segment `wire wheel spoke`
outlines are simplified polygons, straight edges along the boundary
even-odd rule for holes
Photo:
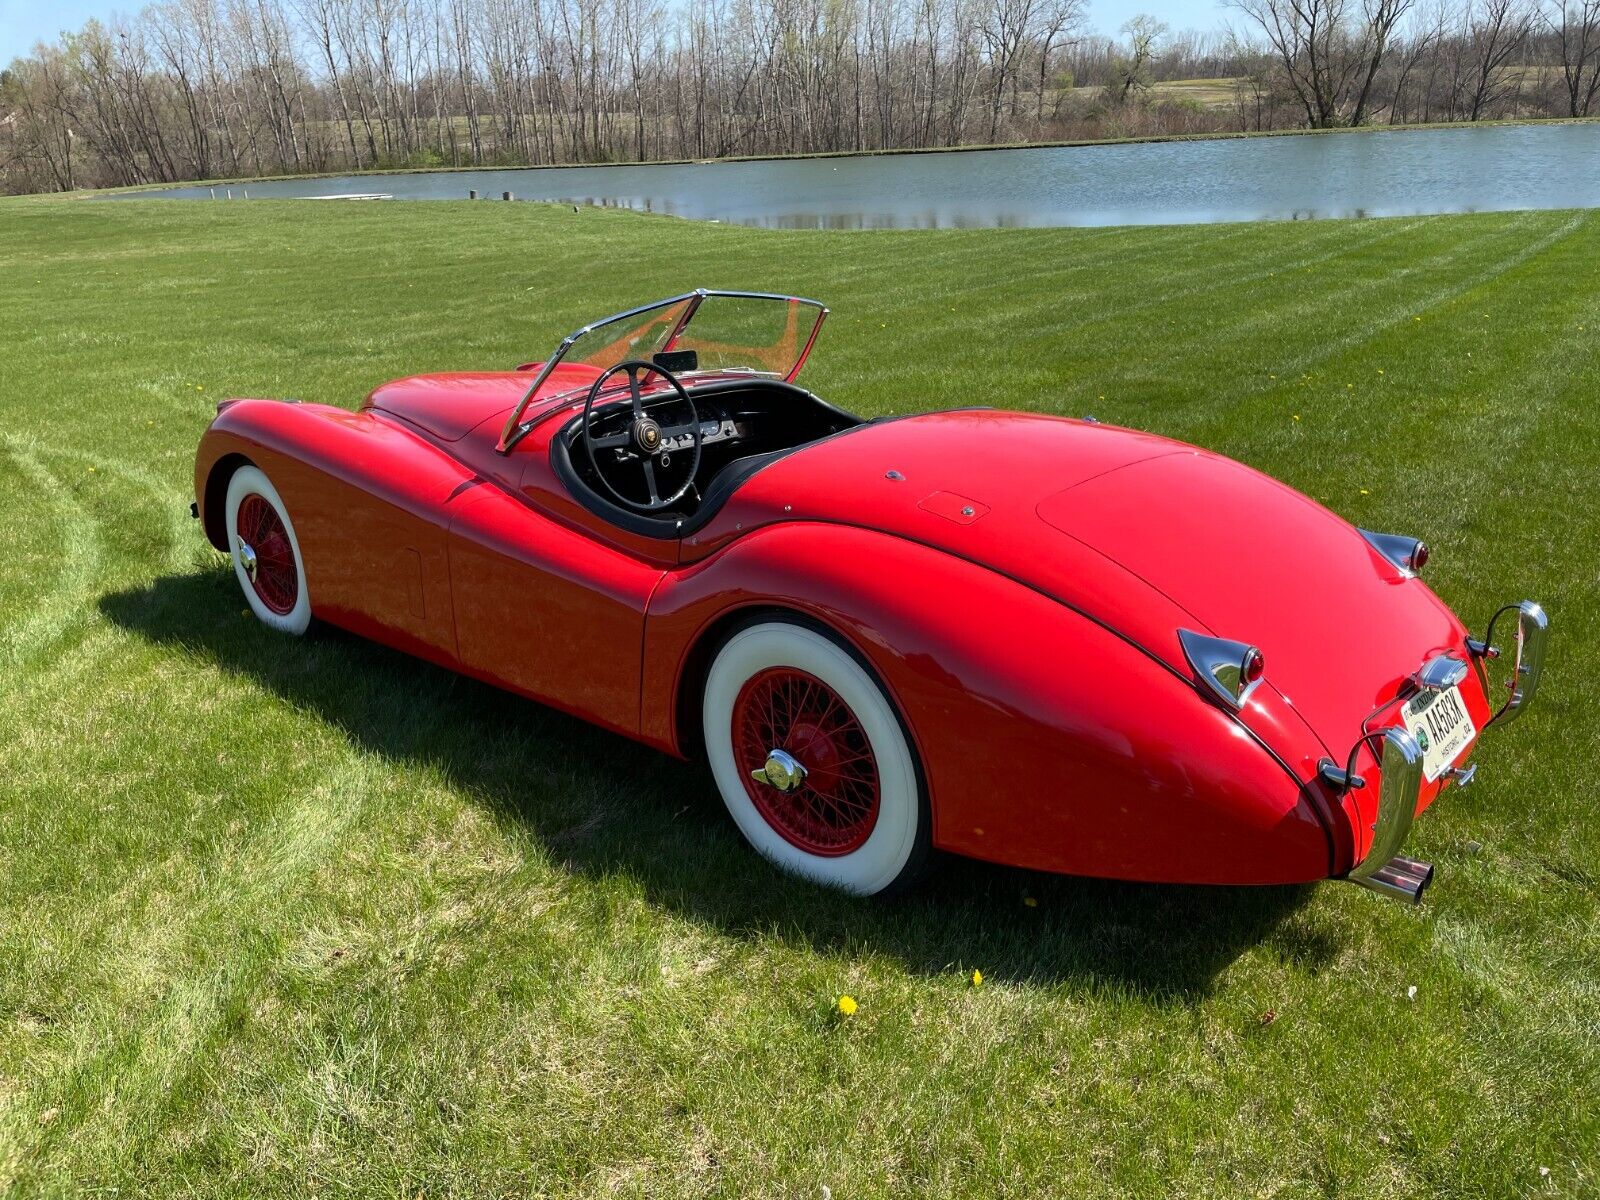
[[[288,530],[276,509],[262,495],[250,494],[240,504],[235,517],[239,540],[248,545],[255,556],[255,571],[249,581],[258,598],[272,612],[283,616],[293,611],[299,595],[298,572]]]
[[[775,667],[760,671],[745,684],[733,707],[734,740],[747,793],[767,823],[788,842],[812,854],[834,856],[849,853],[865,843],[876,824],[881,794],[875,755],[861,723],[841,697],[826,682],[797,668]],[[800,763],[806,773],[800,785],[787,792],[751,776],[762,772],[770,752],[781,749]]]

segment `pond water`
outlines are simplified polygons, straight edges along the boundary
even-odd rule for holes
[[[1210,222],[1600,206],[1600,123],[1358,133],[1101,146],[767,161],[418,173],[232,184],[233,198],[307,197],[382,192],[399,199],[465,199],[472,188],[482,197],[561,201],[768,227],[829,229],[1049,226]],[[190,198],[224,197],[230,188],[184,187],[139,195]]]

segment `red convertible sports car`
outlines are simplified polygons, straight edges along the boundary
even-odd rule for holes
[[[359,410],[268,400],[225,401],[198,448],[195,510],[212,545],[229,554],[249,605],[266,625],[298,635],[312,616],[571,713],[676,756],[704,755],[732,818],[755,848],[784,869],[863,895],[904,886],[936,850],[1049,871],[1146,881],[1264,885],[1343,877],[1389,895],[1418,899],[1433,869],[1400,853],[1413,818],[1448,787],[1468,784],[1477,735],[1525,710],[1539,685],[1549,621],[1531,600],[1503,607],[1476,638],[1418,577],[1428,552],[1418,539],[1360,531],[1310,499],[1239,463],[1169,439],[1100,423],[981,408],[864,421],[794,384],[828,311],[813,300],[701,289],[600,320],[567,337],[547,360],[508,371],[417,376],[379,386]]]

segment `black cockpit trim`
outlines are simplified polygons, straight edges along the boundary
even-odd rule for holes
[[[765,467],[801,450],[891,418],[865,419],[838,408],[805,389],[777,380],[759,378],[719,380],[688,389],[693,399],[747,391],[753,388],[790,393],[798,400],[815,405],[838,420],[850,423],[847,428],[793,446],[730,461],[712,478],[695,512],[690,517],[655,517],[631,511],[604,498],[582,479],[572,461],[572,448],[580,431],[582,414],[572,417],[551,440],[551,461],[554,472],[576,501],[589,511],[625,532],[653,538],[676,539],[692,534],[710,522],[738,487]]]

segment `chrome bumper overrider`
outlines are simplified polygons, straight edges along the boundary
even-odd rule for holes
[[[1400,854],[1417,810],[1423,778],[1423,754],[1415,739],[1405,728],[1393,727],[1364,736],[1353,749],[1345,769],[1326,759],[1318,770],[1323,780],[1340,792],[1366,785],[1353,769],[1360,747],[1382,737],[1382,746],[1377,755],[1381,771],[1377,817],[1368,854],[1345,875],[1349,881],[1386,895],[1417,903],[1434,875],[1432,866]],[[1541,678],[1549,632],[1549,618],[1540,605],[1531,600],[1506,606],[1493,615],[1483,641],[1469,641],[1468,648],[1479,658],[1499,657],[1493,641],[1496,625],[1505,614],[1515,612],[1518,618],[1508,698],[1489,723],[1512,720],[1532,702]],[[1475,765],[1448,772],[1459,787],[1467,785],[1475,772]]]
[[[1494,644],[1495,629],[1502,617],[1514,611],[1517,617],[1512,675],[1509,685],[1510,694],[1505,703],[1495,714],[1490,723],[1510,721],[1522,713],[1534,698],[1541,678],[1549,632],[1549,618],[1540,605],[1532,600],[1525,600],[1516,605],[1507,605],[1493,615],[1482,642],[1469,642],[1469,648],[1481,657],[1496,657],[1499,653]]]
[[[1380,757],[1381,771],[1377,819],[1374,824],[1372,842],[1367,854],[1346,876],[1350,881],[1386,895],[1417,902],[1434,874],[1431,866],[1399,855],[1399,851],[1409,833],[1419,800],[1423,771],[1423,752],[1407,729],[1396,727],[1384,731]]]

